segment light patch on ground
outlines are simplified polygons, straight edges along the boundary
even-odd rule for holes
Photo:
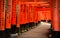
[[[41,24],[46,25],[52,25],[50,23],[42,22],[41,23]]]

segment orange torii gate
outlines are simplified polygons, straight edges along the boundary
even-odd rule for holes
[[[46,21],[51,21],[51,11],[50,2],[46,2],[45,1],[41,2],[39,5],[38,3],[37,9],[38,11],[36,12],[40,13],[38,15],[39,18],[37,18],[41,21],[42,20],[43,21],[48,20]]]

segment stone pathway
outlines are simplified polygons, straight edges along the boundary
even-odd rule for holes
[[[16,38],[49,38],[47,37],[48,29],[49,27],[50,29],[50,24],[49,23],[41,22],[41,24],[40,24],[35,28],[28,31],[24,33],[23,33]]]

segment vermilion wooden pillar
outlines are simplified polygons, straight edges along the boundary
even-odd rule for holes
[[[16,14],[17,18],[16,20],[17,26],[16,24],[17,31],[16,29],[17,33],[19,33],[20,27],[20,16],[21,6],[21,2],[17,0],[17,8],[16,6],[17,10],[16,8]]]
[[[5,0],[0,0],[0,38],[5,38]]]
[[[27,18],[29,23],[33,22],[30,20],[32,20],[31,15],[31,4],[29,4],[28,7],[28,13]]]
[[[52,38],[60,38],[60,30],[59,27],[60,29],[59,25],[60,27],[59,22],[59,18],[58,7],[58,0],[52,0],[52,7],[53,5],[52,10],[52,27],[53,29]]]
[[[37,17],[37,7],[35,6],[33,6],[33,17],[34,23],[37,23],[38,18]]]
[[[5,3],[6,6],[5,11],[6,23],[5,22],[6,26],[6,30],[5,28],[6,32],[6,38],[10,38],[11,28],[11,24],[12,12],[12,0],[5,0],[6,2],[5,1],[6,5]]]
[[[12,14],[11,25],[12,34],[15,34],[16,32],[16,18],[17,20],[16,15],[17,15],[16,12],[16,8],[17,4],[16,3],[17,1],[16,0],[12,0]]]

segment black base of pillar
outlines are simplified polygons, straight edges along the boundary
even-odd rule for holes
[[[38,24],[40,24],[40,21],[38,21]]]
[[[60,38],[60,31],[53,31],[52,34],[52,38]]]
[[[34,27],[37,27],[38,25],[38,23],[34,23]]]
[[[34,22],[30,22],[29,25],[30,28],[33,28],[34,26]]]
[[[48,23],[52,22],[50,21],[52,20],[48,20]]]
[[[29,23],[26,23],[25,26],[25,30],[28,31],[29,29]]]
[[[30,30],[32,27],[32,23],[30,21],[29,26]]]
[[[5,38],[11,38],[11,29],[6,29],[5,32],[6,35]]]
[[[38,25],[38,23],[35,24]]]
[[[0,38],[5,38],[5,29],[4,31],[0,31]]]
[[[34,22],[32,22],[32,29],[35,25]]]
[[[14,34],[16,33],[16,25],[11,25],[11,33]]]
[[[20,29],[21,28],[16,27],[16,33],[19,33]]]
[[[25,29],[25,24],[20,24],[20,33],[23,33]]]
[[[42,22],[46,22],[46,20],[41,20]]]
[[[31,24],[29,22],[28,24],[28,30],[32,29],[31,28]]]

